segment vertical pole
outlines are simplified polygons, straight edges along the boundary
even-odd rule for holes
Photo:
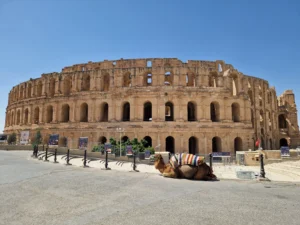
[[[133,155],[133,169],[135,172],[136,168],[136,154],[134,150]]]
[[[48,148],[46,148],[45,160],[43,161],[49,161],[48,158]]]
[[[70,150],[68,148],[67,153],[67,157],[66,161],[67,163],[65,164],[70,165],[69,160],[69,156]]]
[[[260,172],[260,176],[261,178],[265,178],[264,162],[264,159],[263,154],[260,154],[260,170],[261,168]]]
[[[106,149],[105,151],[106,154],[105,159],[105,167],[107,170],[108,166],[108,154]]]
[[[86,161],[87,153],[87,149],[86,151],[85,149],[84,154],[83,166],[86,167]]]
[[[120,135],[120,158],[121,156],[121,130],[120,133],[119,137]]]
[[[210,153],[209,156],[209,163],[211,170],[213,165],[212,161],[213,157],[212,158],[212,153]]]
[[[36,145],[36,151],[35,156],[37,159],[38,155],[38,145]]]
[[[57,149],[55,149],[54,156],[54,163],[57,163]]]

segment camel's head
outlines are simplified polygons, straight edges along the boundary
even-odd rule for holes
[[[163,158],[161,154],[155,154],[154,156],[154,160],[155,162],[159,162],[163,161]]]

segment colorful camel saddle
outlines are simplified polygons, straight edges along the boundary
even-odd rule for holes
[[[173,154],[170,159],[170,163],[173,168],[177,168],[178,166],[185,165],[197,166],[202,164],[203,162],[204,164],[204,157],[199,156],[191,154],[183,153],[179,153],[177,154]]]

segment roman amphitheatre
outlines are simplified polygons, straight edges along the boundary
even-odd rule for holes
[[[135,59],[105,60],[101,62],[91,62],[65,67],[59,72],[43,74],[37,79],[29,79],[12,88],[9,94],[4,133],[9,135],[15,132],[19,140],[21,131],[30,131],[29,141],[39,129],[45,141],[50,134],[59,134],[60,139],[59,144],[63,138],[67,140],[68,147],[72,149],[78,149],[78,141],[80,137],[88,137],[88,151],[96,143],[103,143],[108,142],[110,137],[117,139],[121,136],[122,140],[135,138],[147,140],[148,144],[154,147],[159,146],[160,151],[179,152],[189,152],[195,154],[207,154],[211,152],[231,152],[254,149],[256,140],[260,140],[262,149],[278,149],[282,146],[296,147],[300,142],[295,97],[292,90],[287,90],[278,97],[274,87],[270,87],[268,81],[244,74],[222,60],[212,61],[190,60],[183,62],[176,58],[151,58],[147,59]]]

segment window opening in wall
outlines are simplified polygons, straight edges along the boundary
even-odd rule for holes
[[[251,105],[253,105],[253,101],[252,90],[249,89],[248,92],[249,99],[251,103]]]
[[[244,150],[243,149],[242,139],[240,137],[236,137],[234,140],[234,148],[235,152],[240,151]]]
[[[167,102],[165,105],[165,121],[174,121],[174,113],[173,104],[171,102]]]
[[[69,120],[70,108],[68,104],[66,104],[62,106],[62,112],[61,116],[62,120],[61,121],[65,123],[68,122],[69,122]]]
[[[47,109],[47,113],[46,122],[49,123],[53,121],[53,107],[52,106],[48,106]]]
[[[198,120],[196,118],[196,107],[194,103],[190,102],[189,102],[187,106],[188,116],[188,121],[194,121]]]
[[[39,107],[35,108],[34,113],[34,124],[38,124],[39,122],[39,108],[37,108]]]
[[[148,74],[147,75],[147,84],[148,86],[152,85],[152,74],[150,73]]]
[[[282,114],[278,116],[278,121],[280,130],[281,129],[286,129],[287,127],[287,122],[285,116]]]
[[[233,96],[236,96],[237,94],[237,79],[236,78],[232,78],[232,92]]]
[[[85,71],[85,67],[82,67],[82,71]]]
[[[269,146],[270,150],[274,150],[273,149],[272,139],[269,139]]]
[[[123,110],[122,121],[130,121],[130,105],[128,102],[123,105]]]
[[[123,79],[123,87],[131,87],[131,74],[127,72],[128,73],[124,74]]]
[[[240,109],[239,104],[235,103],[233,103],[231,107],[232,111],[232,118],[233,122],[240,122]]]
[[[147,67],[152,67],[152,61],[148,60],[147,63]]]
[[[169,153],[174,154],[175,152],[175,145],[174,138],[172,136],[168,136],[166,139],[166,151],[171,152]]]
[[[165,75],[165,80],[164,84],[167,86],[170,86],[171,84],[171,73],[170,72],[166,72]]]
[[[108,122],[108,112],[109,108],[108,103],[103,103],[101,107],[101,113],[100,122]]]
[[[143,138],[147,143],[144,144],[144,146],[145,148],[152,147],[152,138],[150,136],[146,136]]]
[[[28,88],[28,93],[27,94],[28,98],[31,98],[31,93],[32,89],[31,91],[32,87],[31,83],[29,83]]]
[[[83,77],[82,80],[82,86],[81,90],[84,91],[89,91],[90,89],[90,77],[91,76],[87,75]]]
[[[81,122],[88,122],[88,105],[85,103],[84,102],[81,106],[80,121]]]
[[[101,144],[105,144],[107,142],[107,138],[103,136],[101,136],[100,138],[99,136],[98,143]]]
[[[283,147],[288,147],[288,143],[287,139],[283,138],[281,139],[280,140],[280,147],[285,146]]]
[[[116,61],[113,61],[113,66],[116,66]]]
[[[121,139],[123,143],[125,143],[129,140],[128,136],[123,136]]]
[[[143,121],[152,121],[152,104],[150,102],[146,102],[144,105],[144,116]]]
[[[222,68],[221,64],[218,64],[218,72],[222,72],[223,71]]]
[[[214,137],[212,140],[212,152],[222,152],[221,138],[219,137]]]
[[[50,97],[53,97],[55,93],[55,80],[53,77],[50,81],[49,86],[49,93]]]
[[[71,78],[67,77],[68,78],[65,78],[63,82],[64,84],[64,94],[65,96],[69,96],[71,92],[72,86]]]
[[[219,104],[216,102],[212,102],[210,105],[210,110],[211,118],[212,122],[219,122],[220,120],[219,108]]]
[[[189,154],[194,154],[194,155],[198,153],[198,149],[197,138],[193,137],[190,137],[189,140]]]
[[[29,110],[27,109],[25,110],[25,114],[24,123],[25,125],[28,124],[29,114]]]
[[[20,110],[18,110],[17,113],[17,120],[16,124],[19,125],[20,125]]]

